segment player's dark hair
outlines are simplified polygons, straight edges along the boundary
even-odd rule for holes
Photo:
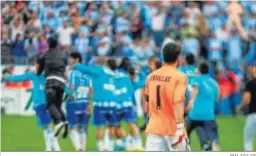
[[[189,54],[186,54],[185,58],[186,62],[190,65],[193,65],[195,62],[195,56],[191,53],[187,53]]]
[[[128,73],[132,76],[135,76],[135,71],[134,67],[130,66],[128,69]]]
[[[56,38],[52,37],[51,36],[48,40],[49,49],[50,48],[56,48],[58,44],[58,42]]]
[[[203,62],[199,64],[199,70],[201,74],[208,74],[209,72],[209,64],[207,62]]]
[[[80,53],[78,52],[72,52],[70,55],[71,58],[78,59],[79,63],[83,62],[82,61],[82,57]]]
[[[177,60],[179,55],[180,55],[181,51],[181,46],[175,43],[171,42],[170,43],[166,43],[163,48],[162,51],[163,61],[166,63],[173,63]]]
[[[116,60],[114,59],[110,59],[107,61],[108,67],[112,70],[116,70],[117,66]]]
[[[129,68],[131,64],[129,58],[128,57],[124,57],[121,62],[119,66],[119,68],[124,69],[122,70],[128,71]]]
[[[162,62],[161,61],[157,61],[156,64],[156,69],[158,69],[162,67]]]

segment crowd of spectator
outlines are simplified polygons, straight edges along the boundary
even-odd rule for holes
[[[148,59],[153,56],[157,56],[161,60],[161,45],[167,40],[173,40],[182,45],[182,55],[189,53],[193,53],[199,60],[204,59],[210,61],[213,67],[214,74],[215,78],[219,80],[219,83],[231,82],[232,74],[236,74],[234,79],[239,84],[245,78],[246,72],[250,66],[256,59],[256,1],[250,1],[232,2],[224,1],[209,1],[200,2],[168,1],[162,2],[108,1],[110,2],[96,1],[92,2],[88,1],[24,1],[1,2],[1,58],[2,64],[32,64],[37,56],[44,54],[48,50],[47,41],[48,37],[57,37],[59,41],[62,51],[68,53],[75,50],[81,53],[85,62],[88,63],[95,56],[103,55],[113,57],[127,57],[136,65],[140,67],[146,67],[148,63]]]

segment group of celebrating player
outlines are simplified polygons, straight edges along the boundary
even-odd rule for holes
[[[194,128],[200,139],[203,150],[218,150],[218,137],[214,111],[214,104],[218,98],[219,92],[217,83],[208,75],[209,69],[208,64],[204,62],[199,65],[198,69],[194,66],[195,58],[191,53],[186,56],[186,65],[179,68],[181,48],[177,43],[169,42],[164,44],[162,50],[162,56],[163,62],[161,66],[158,62],[154,62],[157,69],[149,74],[146,80],[140,79],[135,73],[128,59],[124,59],[118,68],[115,60],[108,60],[104,57],[99,56],[96,65],[88,65],[82,64],[82,58],[79,52],[75,52],[71,53],[68,61],[62,55],[55,53],[57,45],[56,41],[51,41],[49,45],[50,49],[45,56],[38,59],[35,68],[35,72],[26,73],[22,75],[10,76],[5,76],[3,81],[22,81],[33,80],[33,97],[34,107],[39,124],[44,130],[44,134],[46,151],[61,151],[56,137],[64,128],[63,138],[67,137],[69,131],[72,142],[76,151],[86,151],[87,129],[91,113],[93,125],[97,127],[97,147],[99,151],[129,150],[142,151],[143,147],[137,122],[137,115],[135,103],[134,93],[137,88],[144,88],[144,107],[145,111],[148,115],[148,119],[146,131],[147,136],[146,143],[146,151],[190,151],[189,141],[188,137]],[[130,129],[131,137],[127,137],[121,125],[122,120],[127,123]],[[63,101],[63,92],[66,92],[66,116],[61,109],[61,104]],[[65,64],[66,80],[56,73],[64,71],[60,64]],[[108,129],[104,139],[104,128]],[[52,119],[56,127],[52,129]],[[68,63],[68,71],[66,66]]]

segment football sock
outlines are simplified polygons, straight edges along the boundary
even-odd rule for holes
[[[103,139],[97,139],[97,145],[98,151],[104,151],[104,143]]]
[[[112,137],[109,138],[108,151],[113,151],[114,149],[114,138]]]
[[[136,136],[134,137],[133,138],[133,142],[132,140],[133,144],[132,142],[133,146],[132,144],[133,148],[142,148],[142,144],[141,137],[140,136]]]
[[[79,135],[77,130],[76,129],[72,129],[71,131],[70,129],[70,134],[71,140],[73,144],[73,146],[74,146],[76,151],[80,151],[81,150],[80,141]]]
[[[44,137],[46,149],[44,150],[48,151],[51,151],[51,141],[52,135],[53,133],[51,129],[46,129],[48,130],[44,130]]]
[[[104,149],[108,149],[109,147],[109,131],[110,130],[106,129],[104,135]]]
[[[125,138],[125,142],[126,144],[125,145],[127,149],[131,149],[134,147],[132,145],[133,141],[131,140],[133,140],[131,136],[129,135]]]
[[[86,151],[87,135],[86,132],[83,128],[83,130],[80,130],[79,133],[80,140],[81,148],[83,151]]]
[[[52,132],[52,139],[51,137],[52,147],[54,151],[61,151],[58,141],[57,136],[56,138]]]

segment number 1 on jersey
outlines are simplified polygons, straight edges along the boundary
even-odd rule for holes
[[[161,104],[160,91],[160,85],[157,85],[156,95],[157,93],[156,97],[157,96],[156,98],[157,102],[157,109],[160,109],[161,108]]]

